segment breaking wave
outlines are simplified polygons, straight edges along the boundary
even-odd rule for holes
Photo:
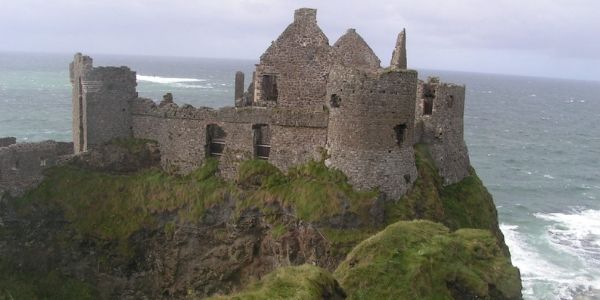
[[[572,214],[558,213],[542,214],[538,213],[533,215],[537,218],[552,222],[546,228],[548,237],[554,247],[558,250],[569,253],[583,260],[583,262],[600,270],[600,210],[589,210],[576,211]]]
[[[190,82],[202,82],[206,81],[205,79],[185,78],[173,78],[167,77],[153,76],[141,75],[137,75],[136,78],[139,81],[143,81],[156,83],[167,84],[179,83]]]
[[[523,282],[523,293],[525,299],[558,299],[563,300],[574,299],[578,296],[596,293],[600,287],[600,210],[583,210],[568,214],[564,213],[534,214],[535,217],[548,222],[541,234],[523,233],[517,225],[501,224],[500,226],[505,236],[506,243],[510,249],[513,262],[520,269]],[[551,249],[552,254],[545,250],[546,246]],[[539,253],[546,253],[543,257]]]

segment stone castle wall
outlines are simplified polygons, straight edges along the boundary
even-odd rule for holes
[[[414,101],[417,85],[417,72],[404,70],[393,71],[367,72],[339,66],[333,69],[329,76],[328,91],[330,112],[327,147],[330,156],[327,161],[330,165],[343,171],[354,185],[362,189],[377,187],[395,201],[409,189],[417,176],[413,151]]]
[[[324,148],[326,138],[327,114],[322,112],[308,112],[295,110],[275,109],[260,107],[247,107],[239,108],[229,107],[216,110],[208,108],[196,108],[189,106],[178,107],[175,103],[160,107],[148,99],[131,100],[133,137],[159,141],[163,168],[180,173],[188,173],[201,165],[210,154],[206,151],[209,145],[208,138],[208,125],[216,125],[224,131],[223,141],[225,146],[222,155],[217,157],[220,161],[220,173],[227,178],[233,178],[237,172],[237,168],[242,161],[256,157],[255,128],[259,125],[266,125],[269,131],[270,154],[268,160],[276,166],[284,170],[296,164],[320,157],[320,149]]]
[[[445,184],[455,183],[469,175],[470,162],[466,145],[464,139],[464,120],[465,86],[439,82],[438,78],[431,78],[426,82],[419,82],[416,106],[416,117],[415,121],[416,131],[415,141],[417,142],[429,144],[432,156],[436,162],[439,174],[444,178]]]
[[[0,198],[4,192],[8,192],[10,195],[17,196],[34,187],[42,181],[43,177],[42,171],[47,168],[61,163],[69,157],[73,152],[73,144],[51,141],[46,141],[37,143],[18,143],[9,145],[4,147],[0,147]],[[8,138],[3,140],[13,140]]]

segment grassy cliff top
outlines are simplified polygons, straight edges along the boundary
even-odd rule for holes
[[[509,259],[504,255],[489,231],[473,229],[463,229],[452,232],[443,225],[428,221],[399,221],[360,243],[352,250],[333,274],[314,266],[284,267],[276,270],[258,282],[252,284],[242,291],[228,296],[217,296],[210,299],[340,299],[344,296],[351,299],[520,299],[521,286],[518,269],[512,266]],[[339,281],[343,291],[338,286]]]
[[[461,229],[451,233],[444,225],[427,221],[400,221],[389,226],[384,230],[362,242],[353,249],[339,266],[334,274],[351,299],[456,299],[513,299],[520,299],[521,286],[518,269],[512,266],[509,259],[503,255],[494,238],[487,230]]]

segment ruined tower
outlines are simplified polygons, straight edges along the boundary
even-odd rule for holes
[[[444,184],[456,183],[469,175],[470,162],[466,145],[464,139],[464,114],[465,86],[440,82],[438,78],[430,78],[426,82],[420,81],[417,95],[415,124],[416,130],[415,141],[419,143],[425,143],[429,145],[430,151],[438,169],[439,175],[444,178]]]
[[[329,109],[329,120],[327,140],[327,148],[329,156],[327,162],[330,166],[342,170],[349,178],[353,185],[360,189],[378,188],[390,198],[396,200],[407,191],[416,178],[417,174],[414,159],[413,142],[415,97],[417,86],[417,72],[412,70],[384,70],[379,67],[379,60],[360,36],[353,30],[349,30],[334,46],[338,60],[329,73],[327,87],[327,105]]]
[[[92,147],[118,137],[128,137],[132,136],[131,123],[131,117],[129,105],[130,100],[137,98],[136,85],[136,74],[126,67],[93,67],[93,63],[91,58],[78,53],[70,65],[70,78],[72,86],[73,120],[73,137],[75,153],[83,152]]]

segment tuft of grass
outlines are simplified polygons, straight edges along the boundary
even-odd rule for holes
[[[239,180],[244,182],[259,183],[261,187],[240,202],[237,208],[239,212],[250,207],[264,208],[277,201],[285,207],[290,208],[297,217],[306,221],[313,222],[318,221],[344,213],[355,213],[368,223],[368,213],[369,209],[377,197],[377,191],[361,192],[354,190],[348,182],[347,178],[341,171],[331,169],[325,166],[323,162],[312,161],[289,169],[286,177],[276,168],[265,161],[247,161],[241,165]]]
[[[272,236],[274,239],[278,239],[284,235],[288,230],[286,225],[281,223],[276,223],[271,229],[270,231]]]
[[[462,229],[452,233],[443,225],[427,221],[400,221],[389,226],[384,230],[362,242],[349,253],[345,261],[340,264],[334,273],[334,277],[338,280],[351,299],[454,299],[456,295],[468,296],[474,299],[520,299],[521,286],[518,269],[512,266],[508,257],[504,256],[495,239],[487,230]]]
[[[247,187],[262,187],[266,188],[286,183],[287,179],[283,173],[277,168],[265,160],[253,159],[255,160],[249,160],[242,162],[239,168],[237,179],[238,184]]]
[[[319,230],[327,240],[330,245],[331,256],[344,258],[357,244],[379,231],[375,228],[369,227],[365,227],[349,229],[338,229],[325,227],[319,229]]]
[[[233,300],[290,299],[304,300],[317,299],[328,299],[334,295],[339,296],[343,295],[343,291],[339,287],[337,283],[330,273],[318,267],[310,265],[303,265],[291,267],[281,267],[266,276],[261,280],[250,285],[241,292],[226,296],[215,296],[208,299],[214,300],[224,300],[228,299]]]

